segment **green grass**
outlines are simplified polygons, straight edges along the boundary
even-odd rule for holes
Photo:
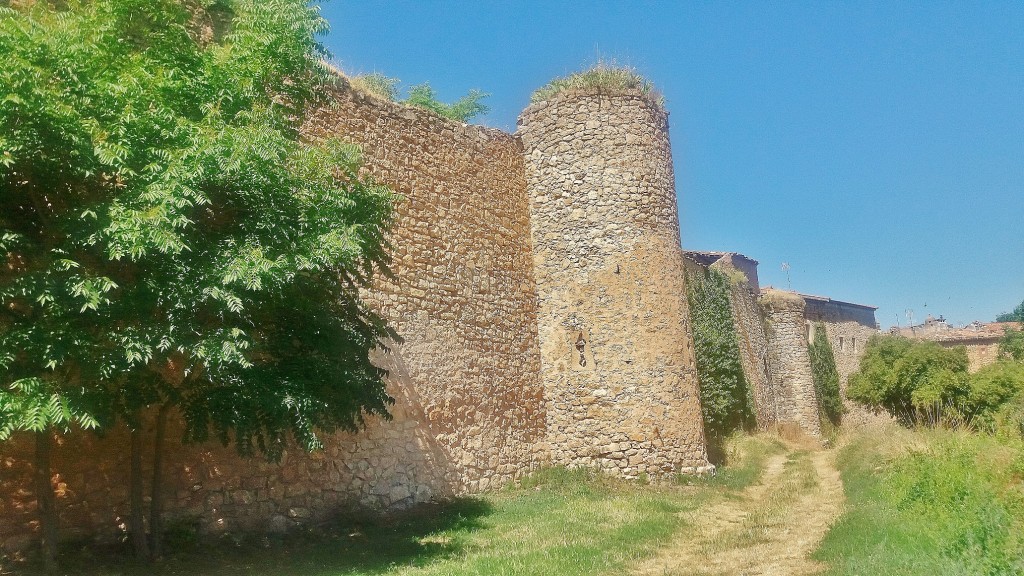
[[[688,476],[679,476],[680,483],[703,484],[737,491],[743,489],[757,481],[769,457],[784,452],[786,447],[779,439],[765,435],[754,436],[741,434],[728,437],[720,446],[717,442],[708,449],[714,452],[713,459],[718,467],[718,472],[715,476],[699,479]]]
[[[1019,441],[963,432],[937,431],[909,431],[892,429],[880,434],[857,436],[840,454],[839,463],[848,500],[847,511],[826,537],[815,556],[830,565],[828,574],[943,575],[965,574],[1004,575],[1024,573],[1024,485],[1024,445]]]
[[[727,451],[732,456],[716,480],[699,480],[688,485],[620,481],[587,470],[545,469],[510,487],[474,498],[460,499],[446,504],[425,506],[383,519],[370,516],[338,518],[321,528],[283,538],[190,538],[187,530],[179,531],[172,554],[154,566],[135,566],[124,547],[106,549],[84,548],[68,550],[61,559],[69,574],[92,576],[252,575],[341,576],[398,575],[402,576],[453,575],[585,575],[620,574],[641,559],[650,556],[685,526],[684,515],[755,481],[768,455],[782,449],[778,441],[762,437],[733,439]]]

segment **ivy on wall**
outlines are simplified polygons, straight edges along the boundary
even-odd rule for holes
[[[706,433],[714,435],[722,435],[754,424],[753,407],[753,398],[742,368],[739,344],[733,321],[730,300],[730,280],[726,273],[711,269],[702,274],[696,274],[689,278],[687,284],[702,409]]]
[[[839,424],[843,409],[840,393],[840,383],[832,346],[829,342],[825,328],[821,322],[814,325],[814,336],[812,342],[808,345],[814,386],[819,403],[819,408],[822,418],[827,420],[833,424]]]

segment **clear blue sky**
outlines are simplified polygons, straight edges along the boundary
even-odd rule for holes
[[[635,66],[664,92],[670,116],[683,244],[687,249],[738,251],[759,260],[762,283],[787,287],[780,263],[788,261],[793,289],[877,306],[881,325],[906,324],[906,309],[914,310],[915,321],[930,313],[958,323],[993,319],[997,313],[1013,309],[1024,297],[1024,2],[783,2],[597,2],[544,0],[537,2],[394,2],[333,0],[322,9],[333,29],[325,39],[338,64],[348,72],[381,72],[401,79],[404,86],[429,81],[443,99],[454,100],[474,87],[489,92],[490,113],[478,122],[511,131],[531,92],[548,81],[604,58]]]

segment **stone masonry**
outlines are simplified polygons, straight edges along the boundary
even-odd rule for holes
[[[525,170],[530,199],[534,265],[538,294],[538,327],[541,345],[541,374],[547,401],[547,427],[552,460],[561,464],[595,466],[629,477],[708,469],[692,345],[689,330],[667,114],[652,98],[639,94],[565,93],[531,106],[520,116],[518,133],[524,143]]]
[[[310,138],[337,137],[362,146],[365,172],[403,195],[392,239],[396,281],[383,281],[365,296],[394,326],[405,342],[375,360],[390,371],[387,388],[396,401],[390,422],[372,418],[364,432],[326,437],[326,450],[310,455],[292,448],[278,464],[242,458],[218,445],[184,446],[170,441],[165,458],[165,509],[170,522],[185,518],[208,531],[282,531],[328,517],[336,509],[355,505],[387,509],[494,488],[546,464],[595,466],[625,477],[707,470],[707,464],[687,313],[666,111],[643,94],[564,94],[526,110],[519,134],[462,124],[352,90],[342,79],[325,106],[309,118],[303,131]],[[113,429],[102,439],[86,433],[56,438],[53,479],[64,537],[112,540],[123,537],[127,510],[127,431]],[[36,539],[35,496],[31,491],[32,439],[26,434],[0,446],[0,546],[7,550],[23,549]]]
[[[313,455],[291,448],[278,463],[243,459],[220,445],[186,446],[170,441],[165,454],[165,509],[169,522],[192,521],[205,531],[281,531],[326,519],[338,508],[357,506],[387,509],[496,488],[542,465],[588,466],[629,478],[709,471],[683,270],[692,265],[681,249],[667,113],[660,102],[639,92],[566,91],[523,111],[516,134],[449,121],[429,112],[355,91],[341,78],[322,106],[305,121],[304,134],[311,139],[337,137],[362,147],[365,172],[402,195],[392,236],[395,281],[383,280],[365,295],[404,339],[374,361],[389,370],[387,389],[395,399],[391,420],[371,419],[363,432],[325,437],[326,449]],[[749,279],[735,284],[731,301],[746,375],[755,387],[759,425],[793,421],[811,434],[821,434],[807,350],[807,314],[815,309],[799,295],[768,290],[757,305],[756,261],[733,253],[717,253]],[[128,431],[119,428],[100,437],[82,432],[55,438],[52,478],[64,537],[110,541],[124,537],[128,504]],[[37,539],[36,501],[32,489],[32,437],[23,435],[0,445],[0,552],[24,549]],[[836,355],[844,379],[855,367],[868,333],[821,312],[836,337],[850,338],[851,356]],[[173,440],[181,428],[175,420],[168,435]]]
[[[772,372],[778,385],[778,424],[792,423],[797,425],[804,431],[815,436],[821,435],[821,426],[818,401],[813,382],[808,345],[807,322],[805,318],[806,302],[796,293],[767,289],[762,291],[760,302],[765,314]]]

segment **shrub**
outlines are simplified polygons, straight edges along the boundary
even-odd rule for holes
[[[815,327],[815,333],[813,341],[809,346],[809,352],[814,385],[822,418],[834,424],[838,424],[843,412],[843,407],[840,392],[840,384],[833,351],[823,324],[819,323]]]
[[[489,108],[480,101],[489,95],[473,88],[466,96],[449,105],[438,100],[434,91],[428,84],[424,83],[410,88],[408,98],[403,102],[430,110],[444,117],[454,120],[463,122],[487,112]]]
[[[721,436],[742,427],[753,424],[753,401],[748,384],[743,373],[737,336],[733,322],[729,297],[730,293],[730,282],[727,275],[717,270],[710,270],[701,276],[688,278],[688,292],[697,369],[705,428],[709,434]]]
[[[398,97],[398,85],[401,81],[396,78],[392,78],[380,73],[373,73],[371,74],[361,75],[355,76],[350,79],[350,84],[355,88],[372,94],[389,101],[395,101]]]
[[[969,377],[969,384],[967,405],[976,424],[981,428],[992,430],[994,428],[996,415],[1000,408],[1024,389],[1024,364],[1020,363],[1002,361],[985,367]]]
[[[943,418],[959,421],[964,417],[963,408],[968,390],[967,374],[968,362],[966,351],[963,347],[947,349],[933,342],[915,342],[902,337],[875,335],[869,341],[859,370],[850,377],[847,395],[851,399],[875,408],[884,408],[905,423],[934,423]]]
[[[880,336],[870,339],[860,370],[851,376],[848,397],[869,406],[885,408],[906,423],[935,424],[939,422],[969,424],[979,429],[992,431],[1002,427],[1012,427],[1016,412],[1004,406],[1024,391],[1024,363],[1004,360],[985,367],[975,374],[968,374],[966,350],[961,347],[946,349],[932,342],[914,342],[901,337]]]
[[[1024,361],[1024,331],[1011,329],[1007,328],[1005,334],[999,345],[999,356],[1003,359],[1018,361]]]
[[[663,105],[663,97],[657,94],[652,83],[641,75],[633,67],[621,66],[613,62],[599,61],[596,65],[586,70],[551,80],[548,84],[535,91],[531,96],[531,102],[537,102],[549,99],[566,90],[578,90],[593,89],[603,92],[618,93],[630,91],[638,91],[643,94],[654,95],[657,102]]]

